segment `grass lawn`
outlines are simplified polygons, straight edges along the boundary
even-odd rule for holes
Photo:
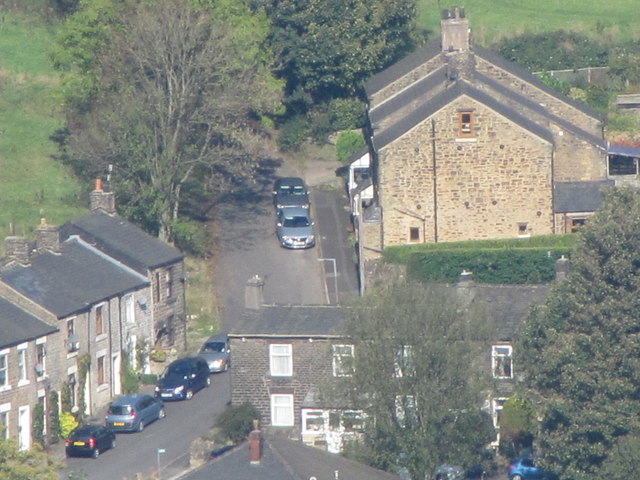
[[[503,37],[510,37],[527,32],[537,33],[564,29],[581,32],[605,40],[627,40],[640,38],[640,26],[635,13],[638,7],[637,0],[610,0],[606,1],[584,0],[475,0],[445,3],[438,0],[418,0],[418,14],[419,24],[431,31],[440,32],[440,13],[442,9],[454,6],[461,6],[465,8],[474,40],[484,46],[488,46]]]
[[[53,93],[59,79],[47,56],[48,47],[51,42],[51,31],[9,11],[4,11],[0,34],[0,134],[0,237],[4,238],[9,233],[9,225],[13,224],[16,234],[30,236],[42,217],[46,217],[50,224],[60,224],[84,212],[79,199],[81,191],[80,185],[71,172],[50,157],[56,153],[56,147],[49,138],[54,131],[63,125],[62,113]]]

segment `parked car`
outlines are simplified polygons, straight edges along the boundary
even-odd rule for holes
[[[208,365],[210,373],[227,371],[230,366],[230,353],[228,337],[226,334],[218,334],[212,336],[204,342],[199,352],[199,356],[205,359]]]
[[[120,397],[110,404],[105,419],[106,426],[116,432],[131,431],[141,432],[146,426],[154,421],[165,417],[165,411],[163,402],[147,394],[129,394]]]
[[[313,247],[315,244],[315,238],[313,226],[314,224],[310,217],[309,210],[298,207],[286,207],[279,210],[277,214],[276,225],[276,233],[280,243],[283,247],[293,249],[301,249]]]
[[[509,480],[542,480],[545,476],[545,471],[540,467],[536,466],[533,458],[529,457],[520,457],[508,466],[508,476]]]
[[[462,466],[444,464],[439,466],[436,470],[434,474],[434,480],[465,480],[465,471]]]
[[[284,177],[276,180],[273,189],[273,195],[274,205],[277,210],[287,207],[300,207],[305,209],[309,209],[310,205],[309,197],[307,188],[302,179],[298,177]]]
[[[115,435],[112,430],[102,425],[96,424],[88,424],[80,426],[73,430],[65,441],[65,451],[67,456],[89,456],[93,458],[98,458],[100,454],[106,450],[115,448],[116,444],[116,440]]]
[[[188,400],[192,398],[194,394],[201,389],[210,385],[209,371],[209,367],[206,361],[200,357],[190,357],[176,360],[167,367],[161,376],[155,388],[155,395],[160,398],[170,400]]]

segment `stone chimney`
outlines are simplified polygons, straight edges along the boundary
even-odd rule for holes
[[[469,286],[473,281],[473,275],[471,271],[463,270],[460,275],[459,278],[458,282],[460,286]]]
[[[259,429],[259,421],[255,419],[253,421],[253,429],[249,435],[249,439],[250,461],[251,465],[259,465],[261,461],[262,453],[262,441],[261,432]]]
[[[569,270],[569,260],[562,255],[561,258],[557,259],[555,263],[555,279],[558,283],[563,280],[567,277]]]
[[[116,215],[115,200],[115,195],[111,188],[109,183],[103,184],[102,178],[97,178],[95,184],[95,189],[90,194],[90,208],[91,212],[96,212],[101,211],[110,215]]]
[[[17,236],[7,236],[4,242],[5,256],[10,259],[22,265],[27,265],[30,263],[31,251],[31,246],[25,237]]]
[[[260,276],[256,274],[255,276],[249,279],[245,287],[245,309],[259,310],[263,303],[263,294],[264,282]]]
[[[470,36],[469,23],[465,16],[465,12],[463,7],[453,7],[442,10],[441,17],[442,52],[453,52],[468,51],[470,44]]]
[[[35,234],[36,240],[36,252],[41,253],[46,251],[55,252],[59,252],[60,248],[59,227],[49,225],[46,219],[42,217],[40,224],[36,230]]]

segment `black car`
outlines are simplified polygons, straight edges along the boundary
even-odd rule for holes
[[[65,441],[65,450],[67,456],[89,456],[95,459],[104,451],[116,447],[116,441],[115,434],[109,428],[95,423],[76,427]]]
[[[171,363],[165,370],[158,382],[155,388],[155,396],[166,400],[188,400],[192,398],[193,394],[201,389],[210,385],[209,368],[207,361],[200,357],[190,357],[177,360]]]
[[[300,207],[309,210],[310,204],[308,191],[301,177],[284,177],[276,180],[273,189],[273,199],[276,210],[279,210],[286,207]]]

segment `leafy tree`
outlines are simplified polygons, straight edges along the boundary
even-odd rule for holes
[[[259,411],[252,405],[248,404],[244,404],[239,406],[229,406],[217,417],[215,426],[220,429],[223,435],[235,444],[238,444],[247,438],[249,434],[252,430],[254,421],[259,421],[261,417]]]
[[[69,113],[68,134],[61,139],[68,149],[66,159],[85,179],[102,175],[108,165],[113,165],[113,185],[118,194],[123,214],[166,240],[172,240],[173,225],[179,220],[182,202],[193,182],[204,184],[213,178],[235,178],[256,168],[256,158],[263,153],[261,115],[276,110],[280,104],[280,84],[272,78],[260,31],[266,35],[266,17],[252,14],[242,2],[215,2],[183,0],[99,0],[101,11],[91,1],[73,17],[59,45],[58,64],[67,69],[70,84],[87,85],[76,98],[67,91],[68,106],[75,107]]]
[[[640,196],[630,187],[607,191],[604,206],[580,232],[572,258],[572,269],[566,280],[555,287],[544,306],[537,309],[528,321],[521,338],[519,361],[526,370],[532,398],[536,400],[542,419],[538,444],[545,463],[564,478],[579,480],[598,478],[601,467],[606,464],[615,446],[626,437],[640,433],[640,318],[640,235]]]
[[[61,466],[54,461],[52,457],[42,451],[37,444],[30,450],[20,451],[17,444],[13,439],[8,440],[0,440],[0,477],[4,480],[58,480],[59,477],[57,469]]]
[[[287,83],[287,102],[291,113],[307,112],[313,106],[333,99],[356,96],[363,81],[406,53],[413,44],[412,36],[414,31],[415,0],[254,0],[253,5],[258,9],[264,8],[272,23],[270,43],[277,60],[277,72]]]
[[[328,397],[350,398],[352,405],[363,405],[368,420],[362,443],[349,447],[361,459],[374,466],[388,469],[403,467],[408,469],[412,478],[424,478],[442,463],[452,463],[472,467],[480,463],[485,447],[495,436],[490,416],[481,409],[488,384],[482,353],[487,351],[492,328],[481,307],[441,287],[410,284],[388,286],[369,294],[355,305],[346,323],[345,332],[354,344],[354,367],[352,376],[342,377],[327,392]]]

